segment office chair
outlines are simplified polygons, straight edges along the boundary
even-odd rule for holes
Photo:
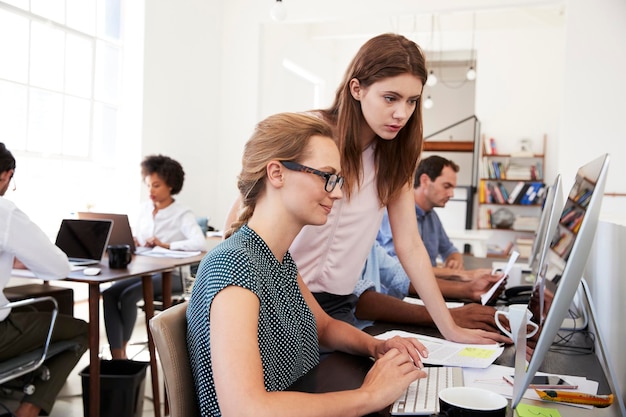
[[[11,302],[0,307],[1,309],[25,307],[44,302],[51,302],[53,306],[49,328],[45,341],[42,341],[42,347],[32,351],[24,353],[16,357],[8,359],[0,363],[0,384],[4,392],[9,392],[20,389],[26,394],[34,394],[35,388],[32,382],[38,377],[43,380],[47,380],[51,377],[49,371],[44,364],[45,360],[66,350],[71,349],[75,349],[79,346],[74,342],[70,341],[60,341],[51,343],[51,339],[59,309],[56,299],[50,296],[43,296]],[[23,382],[17,379],[26,375]]]
[[[170,417],[200,417],[195,391],[195,388],[187,349],[186,334],[187,328],[186,321],[187,301],[164,310],[150,320],[150,328],[163,370],[167,394],[169,399]]]

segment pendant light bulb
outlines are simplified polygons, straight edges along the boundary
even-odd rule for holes
[[[278,22],[282,21],[286,18],[287,14],[287,10],[282,1],[283,0],[276,0],[271,10],[270,11],[270,15],[273,20]]]
[[[431,87],[436,85],[438,80],[433,70],[431,70],[428,75],[428,77],[426,83],[427,85]]]
[[[434,103],[430,96],[428,96],[425,101],[424,100],[423,106],[425,109],[429,109],[433,107],[434,105]]]
[[[466,74],[466,78],[471,81],[473,81],[476,79],[477,73],[476,75],[476,70],[472,67],[474,66],[470,66],[470,67]]]

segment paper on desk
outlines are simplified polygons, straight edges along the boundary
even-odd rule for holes
[[[508,398],[512,398],[513,388],[511,385],[504,381],[503,376],[514,374],[514,368],[495,364],[483,369],[463,369],[464,386],[476,387],[486,389],[500,394]],[[559,374],[549,374],[559,376],[578,385],[578,389],[571,391],[582,392],[597,395],[598,386],[598,382],[586,379],[585,377],[572,376]],[[533,389],[527,389],[522,398],[533,400],[542,401]],[[557,403],[588,409],[594,408],[592,406],[567,403]],[[544,372],[537,372],[536,375],[549,375]],[[552,404],[558,404],[554,402],[549,402]]]
[[[171,250],[160,247],[155,247],[150,250],[138,252],[137,255],[157,257],[176,258],[184,258],[196,256],[200,254],[200,251],[185,251]]]
[[[27,269],[15,268],[11,270],[11,277],[16,277],[37,278],[37,276],[31,271]]]
[[[502,346],[495,344],[480,345],[476,344],[464,344],[452,342],[439,338],[397,330],[392,330],[376,336],[375,337],[382,340],[386,340],[395,336],[416,338],[427,348],[429,353],[428,357],[422,359],[423,364],[465,367],[485,368],[493,363],[496,358],[500,356],[504,349]]]
[[[418,305],[425,306],[424,302],[421,299],[413,297],[406,297],[402,300],[405,302]],[[464,303],[460,302],[447,302],[445,303],[447,308],[456,308],[464,306]]]
[[[489,301],[495,292],[501,285],[504,280],[507,277],[516,261],[519,256],[519,252],[513,251],[510,256],[507,264],[503,272],[503,275],[488,291],[481,295],[481,303],[484,305]]]

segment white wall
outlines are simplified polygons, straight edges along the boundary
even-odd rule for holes
[[[267,103],[266,98],[274,94],[271,85],[261,83],[261,75],[275,70],[277,62],[260,61],[273,45],[280,46],[279,39],[267,37],[266,25],[282,25],[286,36],[305,40],[305,34],[285,23],[269,22],[270,1],[235,0],[228,2],[189,0],[169,0],[146,3],[146,33],[144,151],[168,153],[182,160],[189,176],[181,198],[196,211],[209,213],[215,226],[221,227],[229,208],[237,194],[235,183],[240,164],[241,150],[257,121],[271,112],[287,110],[300,110],[308,106],[308,102],[295,98],[293,109]],[[626,165],[618,147],[626,125],[620,124],[621,98],[625,96],[623,77],[618,73],[626,61],[625,52],[614,46],[614,39],[624,39],[624,3],[620,0],[602,0],[590,4],[582,0],[571,0],[566,3],[566,28],[483,31],[476,36],[479,73],[476,83],[476,112],[482,123],[482,131],[498,139],[502,146],[514,146],[521,137],[540,138],[544,133],[548,134],[547,180],[552,180],[557,172],[573,177],[576,168],[592,157],[589,153],[590,136],[598,153],[609,151],[613,156],[607,191],[624,191],[624,186],[618,184]],[[315,47],[303,41],[298,58],[313,68],[320,47],[330,48],[330,57],[335,60],[334,75],[323,69],[315,70],[328,78],[340,79],[347,62],[366,37],[354,36],[341,43],[326,41]],[[336,86],[329,82],[323,99],[330,103]],[[321,15],[334,9],[321,3],[314,14]],[[599,87],[592,87],[597,68],[602,68]],[[219,155],[217,159],[206,159],[208,154]],[[601,104],[595,107],[590,103],[592,98]],[[286,85],[279,83],[273,88],[284,89]],[[304,87],[300,84],[295,91],[301,92]]]
[[[226,140],[220,133],[220,119],[226,115],[238,116],[236,111],[227,112],[222,103],[221,79],[222,63],[222,2],[188,0],[182,1],[170,0],[166,1],[146,1],[146,7],[143,136],[141,157],[156,153],[165,154],[179,161],[185,170],[186,178],[179,200],[193,209],[197,215],[212,215],[215,197],[219,189],[225,186],[220,183],[219,159],[223,152],[220,142]],[[140,181],[139,164],[137,160],[135,178]],[[146,191],[142,187],[142,200],[145,200]]]
[[[564,88],[560,134],[561,139],[556,157],[560,169],[564,176],[564,185],[569,188],[574,179],[574,174],[578,166],[603,153],[611,153],[611,159],[605,192],[626,193],[626,123],[625,116],[626,78],[623,73],[626,66],[626,48],[620,46],[626,38],[626,3],[622,0],[605,0],[590,2],[583,0],[570,0],[568,4],[566,33],[565,68],[563,75]],[[626,198],[604,198],[602,217],[612,218],[623,225],[626,221]]]

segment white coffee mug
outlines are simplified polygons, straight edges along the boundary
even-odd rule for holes
[[[508,403],[507,399],[499,394],[480,388],[459,386],[446,388],[439,392],[439,400],[440,412],[436,415],[450,417],[505,417],[507,409]]]
[[[526,338],[529,338],[535,335],[538,330],[538,325],[531,321],[532,313],[527,308],[527,304],[514,304],[509,306],[508,307],[508,311],[496,311],[495,316],[495,320],[497,325],[502,332],[508,336],[515,342],[519,331],[522,327],[526,329],[529,324],[533,329],[530,333],[526,332]],[[500,315],[506,316],[508,319],[510,327],[510,331],[506,329],[500,321]]]

